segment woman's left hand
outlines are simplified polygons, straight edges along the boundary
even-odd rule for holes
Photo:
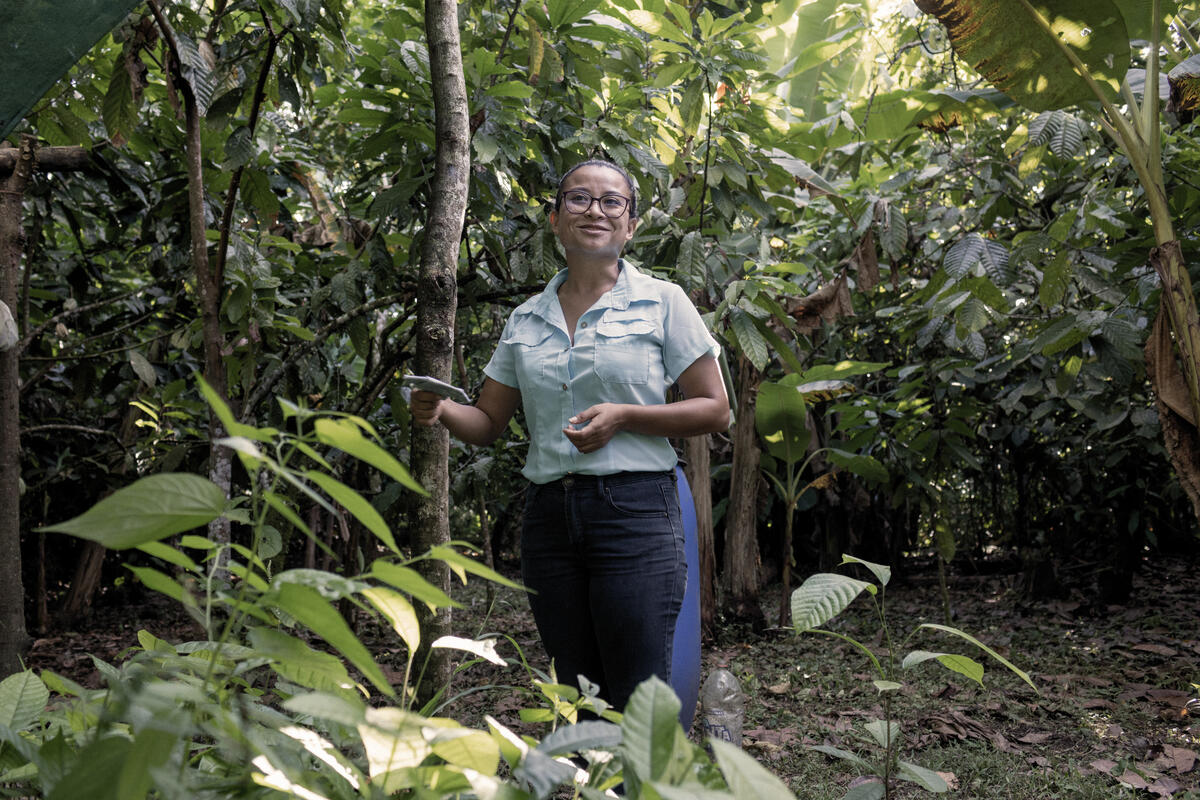
[[[581,453],[589,453],[597,451],[608,443],[616,433],[622,430],[624,417],[622,404],[602,403],[593,406],[567,420],[572,427],[564,428],[564,434]]]

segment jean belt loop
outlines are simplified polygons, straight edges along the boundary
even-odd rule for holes
[[[605,476],[601,475],[596,476],[596,484],[597,494],[601,496],[605,495]]]

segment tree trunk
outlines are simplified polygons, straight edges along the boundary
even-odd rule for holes
[[[433,88],[437,151],[431,203],[422,251],[418,295],[416,372],[447,381],[451,373],[457,300],[457,264],[469,189],[470,140],[468,107],[462,63],[456,1],[448,0],[427,0],[425,18]],[[430,493],[417,503],[414,543],[418,552],[449,541],[448,506],[448,464],[449,436],[444,426],[413,426],[412,469],[414,476]],[[428,664],[418,690],[418,703],[424,704],[450,683],[450,662],[445,649],[430,650],[429,644],[449,631],[450,609],[430,613],[419,603],[423,642],[416,663]],[[423,561],[425,578],[441,588],[449,590],[449,570],[442,561]]]
[[[1176,360],[1165,311],[1161,310],[1143,350],[1148,377],[1154,389],[1155,399],[1166,452],[1181,485],[1191,503],[1194,516],[1200,520],[1200,438],[1195,421],[1192,417],[1187,386]]]
[[[0,555],[0,675],[9,675],[21,669],[21,658],[28,644],[25,622],[21,561],[20,510],[20,469],[18,348],[14,346],[0,352]],[[0,180],[0,300],[11,310],[17,309],[17,288],[23,250],[23,197],[37,163],[33,137],[23,135],[17,158],[9,176]]]
[[[711,639],[714,630],[716,605],[715,584],[716,569],[712,511],[711,465],[710,460],[709,435],[686,438],[683,443],[684,455],[687,465],[685,470],[695,505],[699,559],[698,563],[701,631],[703,639]]]
[[[761,454],[755,428],[755,393],[758,382],[757,370],[743,357],[739,357],[737,369],[737,422],[735,426],[730,495],[726,516],[723,579],[726,591],[726,604],[736,616],[761,624],[765,618],[757,600],[760,584],[761,562],[757,538],[758,487]]]

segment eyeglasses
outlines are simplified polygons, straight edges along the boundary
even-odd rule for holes
[[[594,197],[584,190],[570,190],[561,194],[563,205],[568,212],[575,214],[584,214],[590,209],[593,202],[597,202],[601,211],[605,217],[612,219],[620,218],[629,207],[630,199],[618,194],[606,194],[599,197]]]

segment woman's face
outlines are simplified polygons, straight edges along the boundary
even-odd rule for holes
[[[568,255],[581,255],[610,257],[615,260],[620,254],[625,243],[632,238],[637,223],[630,218],[628,203],[624,212],[617,218],[608,218],[601,209],[601,202],[592,202],[583,213],[572,213],[566,210],[565,203],[560,202],[558,208],[550,213],[550,222]],[[606,195],[617,195],[631,201],[629,187],[621,173],[608,167],[592,165],[583,167],[570,174],[561,187],[560,197],[571,191],[581,190],[598,199]]]

